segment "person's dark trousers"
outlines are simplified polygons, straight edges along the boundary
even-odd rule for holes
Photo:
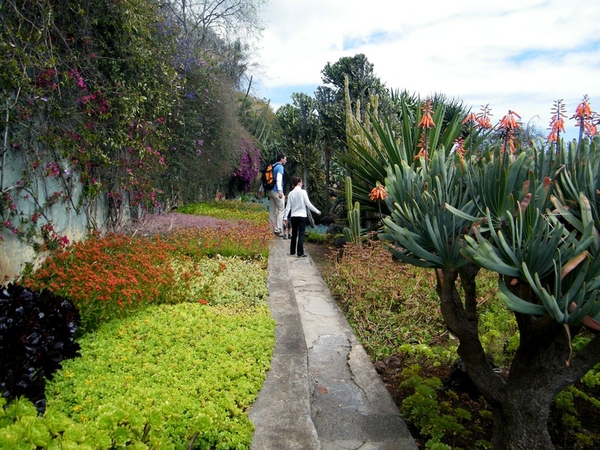
[[[294,255],[296,252],[298,256],[304,254],[304,241],[307,218],[305,217],[291,217],[292,229],[292,234],[290,246],[290,254]]]

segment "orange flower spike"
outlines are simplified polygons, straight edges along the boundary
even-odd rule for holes
[[[513,130],[519,128],[518,122],[515,116],[520,119],[520,115],[514,111],[509,110],[507,114],[502,118],[499,125],[501,129],[507,130]]]
[[[419,128],[426,129],[433,128],[435,125],[433,121],[431,116],[427,114],[423,114],[420,121],[418,125]]]
[[[477,116],[477,121],[480,129],[492,129],[493,127],[490,118],[492,115],[490,112],[489,104],[481,107],[481,111]]]
[[[584,131],[587,137],[591,138],[592,137],[598,134],[597,127],[598,126],[589,122],[584,123]]]
[[[489,117],[480,117],[478,121],[479,127],[482,129],[491,129],[492,127],[491,121],[490,121]]]
[[[455,140],[454,145],[455,152],[463,159],[466,152],[466,150],[464,147],[464,139],[459,137]]]
[[[435,124],[432,118],[433,110],[432,104],[430,100],[426,100],[423,104],[421,108],[423,114],[420,121],[418,125],[419,128],[426,129],[434,128]]]
[[[587,98],[584,97],[583,101],[576,107],[575,116],[574,114],[573,118],[582,119],[586,119],[590,117],[591,117],[592,113],[591,108],[588,102],[587,103]]]
[[[382,185],[378,184],[375,188],[372,189],[369,195],[370,200],[374,202],[378,201],[382,201],[386,199],[387,197],[387,193]]]
[[[564,118],[566,113],[564,104],[562,100],[556,100],[552,109],[553,114],[550,121],[550,126],[549,128],[550,132],[547,139],[550,142],[557,142],[559,138],[561,132],[565,133],[565,123]]]

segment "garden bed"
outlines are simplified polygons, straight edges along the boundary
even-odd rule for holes
[[[456,410],[465,411],[470,415],[470,419],[461,421],[466,431],[456,433],[451,448],[489,448],[492,431],[493,421],[490,408],[482,398],[472,394],[472,384],[463,382],[460,376],[450,381],[452,369],[451,364],[437,364],[435,358],[421,358],[407,357],[406,353],[398,351],[374,362],[374,367],[400,411],[406,407],[404,401],[415,393],[414,386],[406,384],[407,376],[406,371],[418,363],[418,376],[424,380],[438,379],[441,385],[435,389],[436,401],[430,405],[432,416],[454,415]],[[567,393],[562,409],[553,404],[548,428],[557,449],[570,449],[591,450],[597,448],[597,440],[600,435],[600,408],[594,404],[600,397],[600,385],[591,388],[580,383],[575,384],[576,389],[592,398],[591,402]],[[330,271],[334,257],[338,250],[326,245],[311,243],[304,246],[323,275]],[[418,444],[424,448],[428,438],[421,435],[421,430],[408,420],[407,426]],[[448,332],[443,335],[432,336],[432,342],[448,343]],[[368,350],[369,347],[369,334],[360,336],[360,331],[356,334]],[[371,318],[373,336],[377,333],[377,318]],[[576,426],[566,422],[571,419],[580,423]],[[452,385],[452,389],[444,389],[443,384]],[[342,301],[338,303],[343,310],[347,309]],[[569,410],[567,405],[573,405],[574,409]],[[441,428],[449,425],[440,423]],[[344,299],[347,307],[348,299]]]

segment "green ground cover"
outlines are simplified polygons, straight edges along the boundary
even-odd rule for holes
[[[66,361],[46,387],[46,412],[40,416],[34,406],[23,398],[14,400],[5,408],[0,408],[0,449],[71,448],[107,449],[124,447],[139,449],[240,449],[249,447],[254,429],[246,414],[264,382],[274,346],[274,322],[267,307],[266,266],[270,236],[265,214],[258,210],[250,216],[258,219],[247,222],[248,210],[221,203],[232,226],[225,229],[192,228],[158,236],[97,235],[52,255],[37,270],[29,269],[22,281],[34,289],[48,288],[71,300],[80,310],[83,325],[79,332],[80,357]],[[210,211],[219,211],[219,205],[211,205]]]

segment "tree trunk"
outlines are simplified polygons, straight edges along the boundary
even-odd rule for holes
[[[505,401],[500,405],[496,405],[492,407],[494,421],[492,441],[494,450],[549,450],[554,449],[547,427],[553,395],[543,390],[533,390],[525,387],[521,390],[514,390],[507,392]]]
[[[489,361],[479,338],[476,309],[475,278],[478,272],[470,267],[460,269],[460,275],[465,294],[464,303],[456,288],[458,270],[437,269],[437,291],[440,298],[442,315],[449,329],[459,340],[458,353],[464,362],[469,376],[480,392],[492,407],[494,422],[492,441],[495,450],[544,449],[554,449],[547,427],[551,404],[555,395],[585,374],[597,361],[600,348],[600,336],[596,336],[583,351],[571,358],[569,338],[564,325],[558,323],[548,316],[537,318],[530,316],[517,315],[521,339],[521,344],[512,362],[509,375],[505,378],[495,372]],[[577,333],[577,329],[571,329],[572,337]]]

